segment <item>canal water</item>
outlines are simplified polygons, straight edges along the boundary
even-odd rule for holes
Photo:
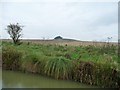
[[[0,67],[0,90],[2,89],[2,71]]]
[[[76,82],[72,81],[60,80],[55,80],[55,79],[44,76],[27,73],[17,72],[12,71],[8,71],[4,70],[3,72],[2,70],[2,79],[1,78],[0,80],[2,80],[2,85],[1,87],[6,88],[94,88],[94,86],[90,86],[90,85],[83,84]]]

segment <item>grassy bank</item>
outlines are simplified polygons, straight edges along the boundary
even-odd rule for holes
[[[120,62],[118,56],[118,47],[113,45],[106,44],[102,46],[90,46],[92,45],[86,46],[73,46],[63,45],[65,46],[59,45],[54,45],[48,44],[46,45],[40,44],[24,43],[20,45],[14,45],[10,42],[3,42],[2,45],[2,60],[3,58],[2,66],[3,64],[3,69],[12,70],[19,70],[25,72],[29,72],[44,75],[52,77],[56,79],[72,80],[75,81],[92,85],[96,85],[102,87],[120,87]]]

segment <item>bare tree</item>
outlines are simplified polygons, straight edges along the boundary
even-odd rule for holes
[[[11,24],[7,25],[7,29],[6,29],[8,33],[12,39],[14,44],[19,44],[20,42],[20,37],[23,35],[21,34],[22,28],[24,26],[19,25],[19,23],[15,23],[17,24]]]

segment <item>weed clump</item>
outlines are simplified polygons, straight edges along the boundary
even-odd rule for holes
[[[63,57],[56,57],[52,58],[46,62],[45,68],[44,68],[46,76],[47,75],[53,77],[57,79],[70,79],[71,77],[72,64],[71,61]]]
[[[15,49],[17,48],[10,46],[12,47],[3,47],[2,58],[2,65],[3,69],[12,70],[19,70],[21,65],[21,62],[20,61],[22,57],[22,52],[20,52],[17,50]]]
[[[112,68],[111,69],[111,65],[108,65],[100,63],[95,63],[88,61],[90,62],[81,61],[80,60],[78,64],[78,62],[74,62],[75,67],[74,74],[74,80],[82,83],[86,83],[91,85],[95,85],[103,87],[117,87],[115,88],[119,87],[118,83],[119,84],[118,80],[119,78],[119,72],[120,74],[119,70],[118,72],[116,67]]]

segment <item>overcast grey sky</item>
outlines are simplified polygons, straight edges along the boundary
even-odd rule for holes
[[[65,1],[59,2],[54,1],[50,2],[20,2],[22,3],[16,2],[7,2],[7,0],[6,1],[1,3],[2,10],[2,14],[0,19],[2,20],[2,38],[9,38],[9,36],[7,33],[5,29],[7,24],[12,23],[20,23],[20,24],[25,26],[23,29],[23,38],[28,38],[26,39],[34,38],[34,39],[38,38],[42,39],[43,37],[47,39],[51,39],[58,35],[62,36],[64,38],[68,38],[80,40],[85,40],[89,41],[96,40],[100,41],[103,40],[103,41],[107,39],[107,37],[113,37],[112,41],[117,41],[118,39],[118,3],[116,2],[80,2],[76,1],[74,2],[71,0],[72,1],[63,2]],[[11,0],[13,1],[15,0]]]

